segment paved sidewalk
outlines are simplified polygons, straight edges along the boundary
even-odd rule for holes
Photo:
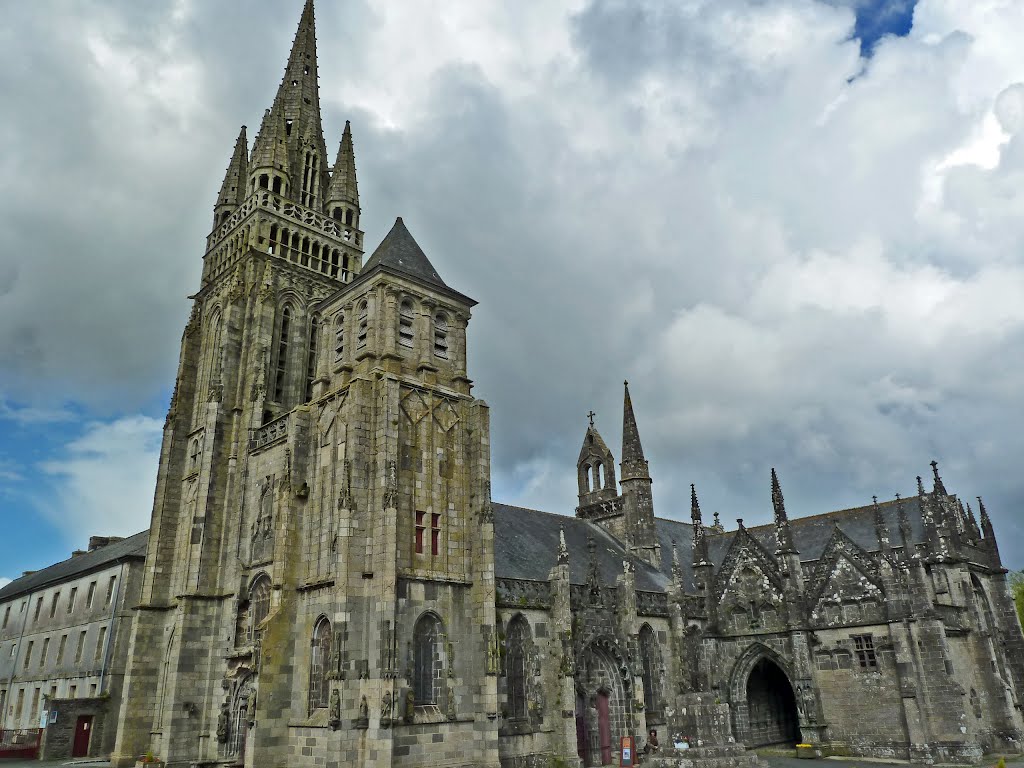
[[[829,758],[817,760],[805,759],[774,754],[761,754],[760,757],[772,768],[853,768],[871,766],[894,766],[900,768],[940,768],[939,765],[927,766],[906,761],[872,759],[874,758]],[[1006,756],[1007,767],[1024,768],[1024,756]],[[974,768],[994,768],[998,760],[998,756],[987,756]]]

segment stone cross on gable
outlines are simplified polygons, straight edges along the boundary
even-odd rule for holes
[[[587,415],[589,420],[590,426],[594,426],[594,418],[596,414],[592,409]]]

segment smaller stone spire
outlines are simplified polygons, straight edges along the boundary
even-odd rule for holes
[[[934,460],[930,463],[932,468],[934,479],[933,492],[937,494],[948,495],[942,480],[939,474],[937,461]]]
[[[246,126],[242,125],[235,144],[215,205],[215,216],[214,227],[222,224],[245,198],[248,175],[248,146],[246,134]]]
[[[986,540],[994,540],[994,529],[986,508],[982,500],[982,497],[978,496],[977,499],[979,506],[979,513],[983,535]]]
[[[966,523],[973,539],[976,541],[981,538],[981,531],[979,527],[977,519],[969,502],[966,505],[964,513]]]
[[[913,553],[912,530],[904,503],[899,493],[895,494],[897,505],[897,516],[904,553],[909,558]]]
[[[787,513],[785,507],[782,491],[775,468],[771,468],[771,488],[777,543],[777,554],[790,554],[795,552]]]
[[[703,524],[699,501],[695,489],[695,485],[691,483],[691,518],[693,529],[693,564],[698,567],[708,563],[708,549],[705,529]]]
[[[682,581],[682,570],[676,540],[672,538],[672,576],[673,580],[677,585],[681,585]]]
[[[566,543],[564,532],[564,528],[560,526],[559,535],[559,543],[557,557],[558,565],[567,565],[569,560],[569,554]]]
[[[358,226],[358,220],[359,198],[352,135],[350,121],[346,121],[335,164],[333,170],[326,200],[328,213],[338,220],[343,220],[345,224]],[[340,216],[335,214],[335,209],[339,206],[353,211],[352,217],[347,217],[347,213]]]
[[[885,520],[883,511],[878,502],[877,496],[872,497],[876,535],[881,552],[887,552],[890,548],[890,537],[888,526]]]
[[[640,478],[649,479],[648,463],[645,458],[633,409],[628,385],[628,381],[624,381],[624,396],[622,442],[621,475],[623,481],[633,478]]]
[[[259,131],[254,142],[249,164],[249,173],[254,189],[265,188],[283,195],[287,194],[286,190],[290,176],[287,141],[288,129],[279,103],[275,101],[274,105],[265,112]]]
[[[981,525],[981,529],[986,546],[990,549],[994,556],[996,563],[1001,565],[1001,558],[995,536],[994,529],[991,519],[980,496],[977,499],[979,506],[979,513]]]

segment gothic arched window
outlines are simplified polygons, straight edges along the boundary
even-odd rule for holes
[[[506,674],[508,717],[515,719],[526,719],[529,715],[528,688],[528,664],[527,651],[531,636],[529,625],[523,615],[517,615],[509,625],[506,635]]]
[[[443,359],[448,357],[448,321],[447,316],[443,313],[438,313],[434,320],[434,355]]]
[[[248,725],[253,716],[249,712],[249,707],[254,700],[252,682],[252,676],[248,675],[235,691],[231,721],[229,727],[229,738],[226,749],[227,755],[244,755],[246,738],[248,731]]]
[[[262,573],[252,583],[249,593],[251,628],[252,637],[254,641],[259,637],[262,631],[260,627],[269,614],[271,598],[271,587],[269,577]]]
[[[329,694],[329,680],[328,676],[332,651],[332,635],[330,622],[326,617],[321,616],[314,627],[312,637],[309,676],[309,694],[308,707],[311,714],[316,708],[324,708],[328,706]]]
[[[662,660],[659,645],[653,630],[649,624],[644,624],[639,635],[644,698],[648,721],[653,717],[660,716],[661,704],[658,694],[658,679],[661,674]]]
[[[281,403],[284,399],[288,362],[289,338],[291,330],[291,309],[288,305],[282,310],[279,328],[279,334],[277,362],[275,381],[274,400]]]
[[[442,664],[440,643],[443,632],[441,621],[435,614],[425,613],[416,623],[413,635],[414,657],[414,673],[413,686],[415,703],[425,705],[438,703],[442,672]]]
[[[320,323],[318,318],[314,317],[311,321],[309,331],[305,394],[304,402],[309,402],[313,396],[313,384],[316,377],[316,368],[317,346],[318,335],[320,331]]]
[[[398,341],[400,346],[411,348],[414,346],[414,318],[413,305],[410,300],[406,299],[401,302],[399,314],[399,326]]]

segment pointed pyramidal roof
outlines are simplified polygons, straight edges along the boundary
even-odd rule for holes
[[[359,200],[354,153],[350,121],[346,121],[336,161],[334,166],[326,199],[329,204],[340,202],[349,203],[358,207]]]
[[[236,141],[235,147],[217,198],[217,205],[238,205],[243,202],[248,172],[248,149],[246,131],[246,126],[242,125]]]
[[[393,226],[366,263],[362,271],[365,275],[377,267],[386,267],[397,273],[419,280],[433,286],[449,289],[432,265],[426,255],[407,229],[401,217],[398,217]]]
[[[623,419],[621,464],[623,468],[623,480],[630,476],[647,475],[647,465],[642,447],[634,413],[627,381],[624,385],[624,396]]]

